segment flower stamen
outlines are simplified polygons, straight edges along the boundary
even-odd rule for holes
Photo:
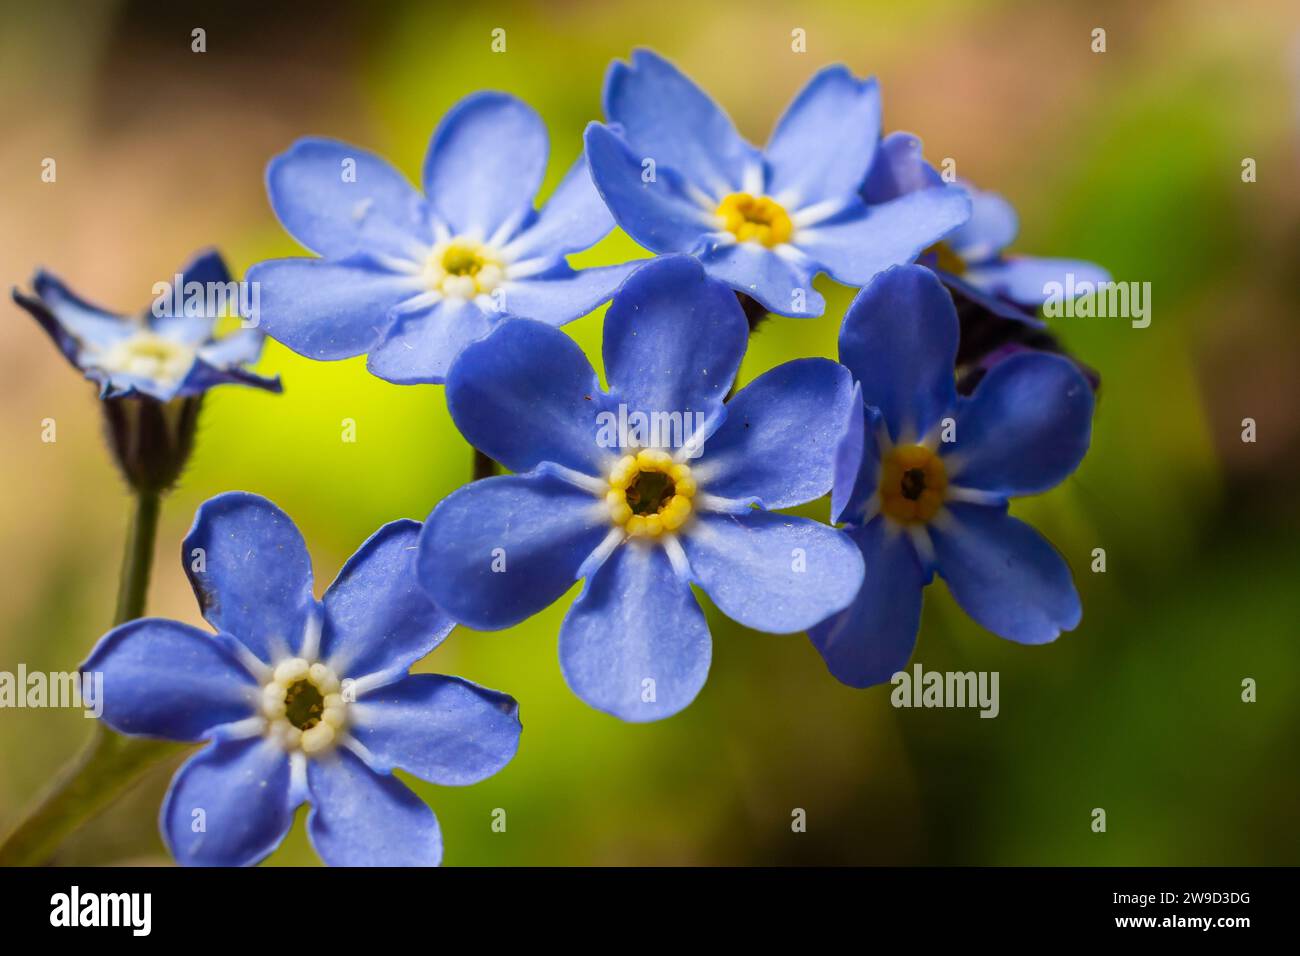
[[[794,232],[794,225],[789,214],[779,203],[767,196],[755,196],[744,192],[726,195],[715,210],[724,228],[742,242],[753,241],[770,248],[789,242]]]
[[[262,712],[267,721],[267,733],[290,751],[299,750],[310,756],[324,751],[333,746],[347,722],[347,704],[341,693],[341,683],[331,668],[320,662],[313,663],[301,657],[284,659],[275,667],[271,679],[262,688]]]
[[[612,522],[623,528],[630,537],[658,537],[667,532],[676,532],[689,518],[693,509],[692,499],[696,491],[696,484],[688,465],[674,462],[672,456],[663,451],[646,449],[620,459],[612,469],[608,480],[609,488],[605,496]]]
[[[942,460],[934,451],[922,445],[899,445],[885,455],[880,467],[879,493],[882,513],[900,523],[911,525],[930,522],[944,505],[948,483],[946,470]]]
[[[110,373],[125,374],[161,382],[176,382],[188,373],[196,357],[195,350],[181,342],[142,329],[129,337],[114,343],[94,357],[94,365]]]
[[[431,250],[426,261],[424,273],[426,285],[431,291],[437,291],[447,296],[468,299],[480,294],[490,294],[504,281],[505,273],[502,261],[491,247],[483,243],[461,237],[438,243]]]

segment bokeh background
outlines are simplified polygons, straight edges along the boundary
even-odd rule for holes
[[[145,307],[152,287],[199,247],[217,244],[239,274],[257,259],[299,252],[271,215],[261,183],[265,162],[301,134],[331,135],[375,149],[415,178],[433,125],[459,97],[483,87],[516,92],[542,112],[552,132],[551,186],[577,153],[610,60],[646,44],[673,58],[725,106],[747,137],[761,143],[791,96],[820,66],[839,61],[881,78],[887,128],[919,133],[932,160],[955,157],[960,174],[1011,197],[1023,216],[1019,251],[1094,259],[1122,279],[1153,283],[1153,323],[1142,331],[1119,319],[1060,319],[1055,331],[1104,378],[1090,457],[1062,488],[1016,505],[1072,562],[1086,611],[1080,629],[1041,649],[1007,644],[967,621],[940,584],[929,590],[916,660],[928,669],[1000,671],[1001,716],[982,721],[973,710],[893,710],[887,686],[860,692],[835,683],[805,637],[749,633],[708,609],[716,647],[710,680],[696,702],[673,720],[630,726],[588,708],[567,691],[557,663],[556,634],[568,601],[505,633],[458,632],[419,668],[461,675],[518,696],[525,730],[518,759],[491,781],[465,790],[414,784],[442,819],[449,864],[1230,864],[1300,862],[1297,493],[1300,425],[1296,288],[1300,267],[1300,10],[1293,2],[928,2],[549,2],[308,5],[128,3],[7,5],[0,31],[0,280],[23,285],[38,264],[54,269],[92,299],[125,310]],[[470,451],[450,422],[440,386],[395,387],[368,376],[362,360],[313,364],[270,342],[260,370],[284,376],[284,396],[224,387],[210,396],[193,465],[164,509],[150,611],[201,625],[177,557],[197,504],[230,488],[269,495],[301,524],[314,557],[318,590],[376,526],[402,515],[419,519],[470,475]],[[128,499],[102,448],[94,388],[67,367],[32,321],[8,301],[0,307],[0,671],[73,669],[110,619]],[[5,829],[90,731],[78,712],[0,710],[0,829]],[[172,768],[161,768],[65,847],[59,862],[165,862],[155,814]],[[838,322],[852,293],[827,281],[828,315],[815,321],[770,320],[754,338],[742,380],[794,356],[833,355]],[[612,262],[644,253],[617,233],[576,264]],[[300,821],[271,864],[315,863]],[[566,328],[598,358],[600,313]],[[42,158],[57,158],[57,183],[40,182]],[[190,52],[192,28],[207,30],[207,53]],[[1092,28],[1107,29],[1107,52],[1090,51]],[[39,440],[43,418],[57,420],[57,443]],[[1241,182],[1243,158],[1257,160],[1258,182]],[[1094,547],[1107,551],[1106,573],[1089,571]],[[1258,422],[1258,442],[1241,442],[1244,417]],[[1242,679],[1258,682],[1258,702],[1242,703]],[[1090,830],[1094,807],[1108,812],[1107,833]],[[792,29],[807,31],[807,53],[791,52]],[[491,30],[506,29],[507,52],[491,52]],[[807,811],[807,833],[791,832],[793,809]],[[341,441],[342,419],[356,419],[357,442]],[[508,812],[506,833],[489,828],[495,807]]]

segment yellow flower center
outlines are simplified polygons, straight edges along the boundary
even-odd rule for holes
[[[623,527],[629,536],[657,537],[666,532],[677,531],[689,518],[692,511],[692,499],[696,491],[696,483],[687,464],[675,463],[668,453],[656,450],[643,450],[634,455],[627,455],[620,459],[611,471],[606,501],[614,524]]]
[[[459,238],[436,244],[428,256],[425,267],[426,287],[452,297],[471,298],[479,294],[489,294],[499,286],[505,277],[502,263],[491,248],[477,241]]]
[[[960,276],[966,272],[967,266],[964,260],[945,242],[940,241],[927,248],[923,254],[933,254],[937,260],[936,265],[942,270],[954,275]]]
[[[770,248],[790,241],[794,231],[794,225],[789,215],[781,205],[766,196],[755,197],[747,193],[733,193],[726,196],[718,206],[716,212],[725,229],[734,235],[738,241],[754,241]]]
[[[928,448],[920,445],[903,445],[896,447],[886,455],[881,465],[879,490],[882,513],[900,523],[915,524],[929,522],[942,507],[948,482],[945,468],[941,458]]]

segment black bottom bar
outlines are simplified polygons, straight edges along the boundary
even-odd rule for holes
[[[335,947],[351,939],[372,944],[392,934],[482,931],[498,942],[516,930],[534,939],[545,929],[592,939],[653,939],[672,925],[706,925],[724,932],[732,942],[785,925],[808,932],[869,940],[883,932],[920,933],[915,939],[1032,939],[1049,930],[1067,937],[1104,935],[1185,939],[1195,936],[1230,942],[1238,933],[1283,928],[1289,921],[1296,875],[1293,869],[956,868],[946,869],[450,869],[419,872],[264,868],[251,870],[61,869],[0,870],[0,913],[9,932],[93,935],[128,940],[133,936],[212,943],[268,940],[266,930],[277,925],[300,939],[303,931]]]

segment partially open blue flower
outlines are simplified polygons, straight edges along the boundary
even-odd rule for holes
[[[884,272],[860,293],[848,311],[840,336],[840,358],[858,380],[861,400],[852,410],[856,421],[839,451],[832,502],[833,518],[847,522],[846,532],[862,552],[866,569],[863,587],[851,606],[809,631],[835,677],[859,688],[888,680],[910,659],[919,625],[922,591],[938,571],[956,600],[977,623],[1005,638],[1025,644],[1044,644],[1078,625],[1082,609],[1066,562],[1041,535],[1006,512],[1009,497],[1042,493],[1065,479],[1080,462],[1090,443],[1093,394],[1086,380],[1068,359],[1044,353],[1022,353],[995,364],[969,397],[958,397],[953,381],[959,325],[951,298],[933,272],[921,266],[903,266]]]
[[[1004,252],[1015,239],[1019,228],[1018,217],[1008,200],[995,193],[977,190],[966,184],[972,203],[972,213],[969,221],[945,237],[943,243],[954,257],[946,271],[954,273],[958,279],[983,292],[1035,309],[1046,301],[1052,284],[1067,285],[1067,275],[1073,275],[1073,285],[1110,281],[1110,273],[1093,263],[1080,260],[1012,255]]]
[[[223,311],[234,315],[240,294],[220,256],[213,250],[196,255],[176,277],[168,277],[168,292],[156,297],[152,306],[136,316],[121,315],[91,304],[77,296],[60,279],[41,269],[32,280],[35,297],[13,289],[13,299],[33,316],[74,366],[100,386],[101,399],[148,397],[162,402],[198,395],[217,385],[228,383],[247,384],[279,393],[280,381],[255,375],[244,368],[259,358],[264,334],[256,328],[242,328],[216,339],[215,326]]]
[[[1039,325],[1034,312],[1048,299],[1050,283],[1066,284],[1066,274],[1073,274],[1075,283],[1109,281],[1109,272],[1094,264],[1079,260],[1008,255],[1005,251],[1017,237],[1019,222],[1014,209],[1006,199],[996,193],[979,190],[962,180],[949,184],[923,157],[920,141],[910,133],[897,132],[884,138],[863,188],[863,197],[870,206],[893,203],[911,193],[942,188],[967,192],[971,201],[970,218],[950,231],[920,259],[935,270],[955,294],[966,296],[996,315]]]
[[[456,678],[406,672],[446,637],[454,624],[432,605],[416,582],[414,566],[419,523],[399,520],[382,527],[351,557],[319,602],[313,595],[311,562],[302,537],[288,516],[261,496],[228,492],[203,503],[182,549],[183,562],[213,634],[169,619],[141,619],[119,626],[100,640],[81,670],[103,673],[103,720],[118,732],[184,741],[210,741],[177,771],[160,813],[161,833],[178,863],[204,865],[250,865],[270,854],[288,832],[297,806],[309,802],[308,834],[321,858],[330,865],[437,865],[442,855],[442,837],[433,812],[391,773],[395,767],[441,785],[467,785],[489,777],[511,760],[517,748],[521,728],[514,699]]]
[[[267,185],[271,203],[285,230],[321,257],[272,260],[253,266],[248,277],[260,283],[264,326],[272,337],[311,359],[336,360],[368,353],[368,369],[377,376],[396,383],[442,382],[455,355],[509,313],[559,325],[585,315],[607,299],[636,264],[574,271],[564,257],[591,247],[610,231],[614,224],[592,183],[581,156],[540,211],[532,205],[545,174],[549,149],[545,125],[533,109],[513,96],[484,91],[461,100],[441,121],[431,140],[423,170],[423,197],[391,165],[372,153],[330,139],[302,139],[268,165]]]
[[[921,251],[967,219],[970,205],[962,190],[917,190],[871,207],[859,195],[880,141],[881,111],[876,80],[858,80],[843,66],[828,67],[814,76],[789,107],[763,151],[747,143],[716,104],[676,68],[649,50],[636,50],[629,64],[613,62],[607,75],[603,101],[611,125],[590,124],[585,138],[593,178],[619,225],[639,243],[657,253],[689,253],[698,257],[712,276],[755,299],[768,310],[790,316],[819,316],[825,300],[811,287],[814,274],[824,271],[844,284],[861,286],[887,266],[914,260]]]
[[[454,492],[436,507],[420,536],[420,580],[438,605],[459,622],[487,631],[512,626],[553,603],[581,578],[586,582],[560,629],[560,659],[569,686],[588,704],[631,722],[671,716],[693,700],[706,679],[711,653],[710,632],[690,585],[702,587],[720,610],[747,627],[780,634],[802,631],[847,605],[861,584],[862,561],[845,535],[816,521],[773,512],[819,498],[831,488],[835,450],[843,436],[853,390],[847,369],[826,359],[799,359],[771,369],[724,403],[747,345],[748,325],[734,294],[687,256],[668,256],[642,266],[616,295],[605,317],[603,351],[608,393],[577,345],[560,331],[524,319],[507,322],[463,352],[447,382],[448,406],[457,425],[471,443],[519,474],[477,481]]]

